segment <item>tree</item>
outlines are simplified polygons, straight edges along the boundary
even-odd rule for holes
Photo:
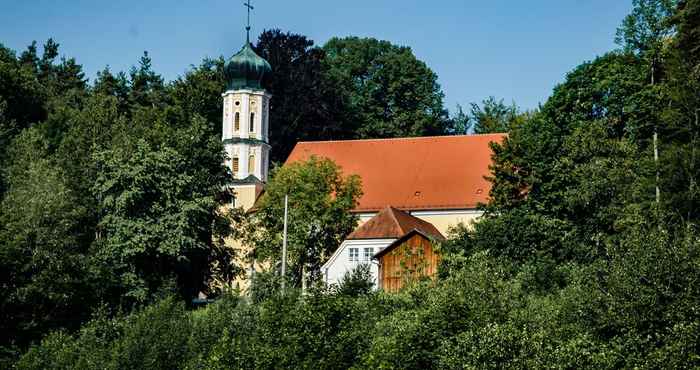
[[[92,88],[93,93],[108,96],[112,96],[118,99],[120,110],[122,113],[126,113],[127,111],[129,89],[128,82],[125,72],[120,72],[115,75],[111,73],[109,67],[105,67],[102,71],[98,71],[96,80]]]
[[[0,343],[2,347],[14,345],[21,349],[49,331],[61,328],[77,328],[81,322],[87,319],[97,299],[94,288],[100,284],[94,273],[88,246],[83,239],[88,231],[82,222],[87,212],[77,201],[79,196],[68,187],[65,174],[43,155],[44,144],[37,130],[29,129],[22,133],[14,142],[10,150],[15,159],[24,159],[14,163],[8,177],[10,188],[0,206],[0,284],[4,293],[0,301],[1,330],[6,333]]]
[[[45,92],[36,77],[35,72],[35,65],[21,60],[29,58],[23,54],[22,59],[17,60],[14,52],[0,44],[0,102],[4,102],[4,111],[3,118],[7,121],[14,121],[20,129],[27,127],[32,123],[35,123],[45,119],[46,113],[44,104]],[[35,44],[29,47],[34,47],[34,53],[36,52],[35,48]]]
[[[273,172],[272,177],[250,220],[253,232],[245,238],[254,248],[257,259],[275,264],[281,259],[281,251],[285,194],[289,196],[288,255],[289,270],[294,284],[301,284],[304,272],[316,281],[322,264],[340,244],[345,236],[355,229],[358,217],[350,212],[357,204],[361,191],[360,179],[356,176],[344,176],[338,166],[328,159],[311,158],[307,161],[289,164]]]
[[[148,54],[145,50],[143,55],[140,59],[138,68],[133,66],[129,72],[129,85],[130,83],[129,96],[130,102],[134,107],[145,106],[154,106],[162,104],[164,99],[164,83],[163,78],[152,70],[152,61]]]
[[[178,111],[182,118],[186,122],[196,115],[203,117],[207,123],[207,132],[220,138],[222,133],[221,115],[223,108],[221,96],[222,91],[226,85],[223,70],[225,61],[221,58],[215,59],[206,59],[198,66],[192,68],[170,85],[169,94],[172,100],[171,109]]]
[[[29,66],[17,60],[14,52],[0,44],[0,168],[5,169],[8,165],[7,150],[13,138],[32,123],[37,122],[45,117],[46,112],[43,104],[44,96],[40,85],[34,76],[33,65]],[[6,175],[4,170],[0,170],[0,200],[6,188]],[[35,54],[35,44],[31,44],[34,49]]]
[[[676,8],[677,0],[634,0],[632,13],[625,18],[622,25],[617,32],[616,41],[628,51],[636,52],[640,56],[646,60],[649,66],[649,80],[652,87],[658,82],[659,66],[663,44],[673,32],[671,17]],[[647,123],[653,127],[653,154],[656,167],[656,179],[655,194],[657,203],[661,201],[659,151],[659,119],[657,111],[652,109],[651,113],[657,117]]]
[[[514,248],[508,256],[521,261],[523,253],[531,257],[545,254],[558,263],[568,260],[587,263],[598,258],[602,241],[617,234],[621,211],[631,203],[649,210],[653,202],[653,163],[650,156],[644,155],[648,150],[650,104],[654,104],[645,82],[644,65],[636,56],[626,53],[610,53],[578,67],[568,74],[566,81],[555,88],[553,95],[533,117],[512,129],[503,144],[494,145],[493,184],[488,212],[494,216],[483,219],[484,241],[491,250]],[[508,230],[511,224],[534,225],[526,230]],[[528,245],[529,252],[524,251],[522,245]],[[628,107],[641,107],[632,112]],[[544,246],[539,243],[548,240]]]
[[[697,20],[700,15],[700,1],[688,1],[682,3],[677,14],[672,21],[678,32],[676,38],[663,49],[664,62],[663,97],[668,100],[668,104],[663,110],[661,117],[665,125],[661,129],[664,140],[661,158],[661,185],[665,192],[663,202],[665,207],[678,211],[688,223],[697,223],[700,218],[700,191],[697,182],[700,171],[700,153],[698,149],[700,133],[700,60],[698,56],[700,40],[697,36],[698,27]]]
[[[500,133],[507,132],[516,124],[522,123],[524,116],[520,113],[518,108],[514,103],[509,106],[504,104],[503,99],[497,101],[495,97],[491,96],[482,101],[482,106],[476,103],[471,103],[470,118],[472,122],[475,134],[494,133]]]
[[[673,25],[677,28],[676,40],[678,49],[685,57],[691,65],[696,66],[700,60],[700,3],[695,0],[686,0],[679,3],[678,9],[671,21]]]
[[[450,117],[449,122],[449,127],[447,133],[454,135],[464,135],[469,134],[471,130],[473,125],[472,121],[467,113],[465,113],[462,106],[458,104],[456,113]]]
[[[323,47],[326,54],[324,61],[324,75],[338,89],[338,93],[346,108],[347,127],[356,129],[357,138],[374,138],[437,135],[449,131],[447,113],[443,106],[443,94],[437,81],[437,75],[423,62],[417,59],[409,47],[394,45],[387,41],[381,41],[371,38],[331,38]]]
[[[633,9],[631,13],[623,19],[622,26],[618,28],[616,36],[616,42],[624,47],[628,50],[640,53],[644,53],[648,52],[655,53],[659,52],[663,41],[672,35],[673,31],[672,25],[669,20],[675,12],[678,2],[677,0],[633,0]]]
[[[266,88],[274,96],[270,103],[270,142],[273,148],[271,155],[271,161],[283,162],[298,141],[339,139],[352,137],[353,133],[343,116],[343,107],[335,88],[326,78],[323,70],[324,50],[314,46],[314,42],[303,35],[282,32],[278,29],[264,31],[259,37],[255,50],[273,66],[273,73],[265,81]]]
[[[99,201],[99,220],[96,244],[98,255],[104,264],[111,267],[120,279],[119,283],[127,298],[137,302],[144,302],[171,279],[176,279],[184,297],[193,297],[203,289],[208,266],[208,255],[212,234],[212,216],[219,205],[216,195],[224,183],[202,184],[189,164],[189,160],[170,146],[155,148],[140,139],[132,150],[116,148],[95,154],[99,170],[93,190],[94,195]]]

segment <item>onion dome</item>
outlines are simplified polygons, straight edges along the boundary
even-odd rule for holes
[[[249,41],[248,40],[241,50],[230,58],[226,64],[224,71],[228,90],[245,89],[262,89],[262,82],[265,75],[271,73],[272,69],[270,65],[266,60],[255,53]]]

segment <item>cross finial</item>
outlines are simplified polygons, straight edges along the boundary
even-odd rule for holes
[[[251,5],[250,0],[246,0],[246,3],[245,1],[244,5],[247,9],[247,23],[246,30],[247,36],[246,34],[247,39],[247,43],[251,42],[250,41],[250,37],[249,33],[251,28],[250,25],[250,11],[254,9],[255,8]]]

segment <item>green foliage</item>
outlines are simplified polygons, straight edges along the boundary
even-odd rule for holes
[[[344,176],[338,166],[330,160],[312,157],[309,161],[292,163],[273,172],[264,194],[260,199],[255,211],[247,221],[249,232],[245,239],[255,248],[255,258],[274,264],[281,260],[281,252],[285,195],[288,195],[288,261],[291,278],[295,284],[301,284],[303,270],[310,276],[312,281],[317,279],[321,266],[348,233],[352,231],[357,223],[357,216],[349,212],[356,207],[361,191],[361,181],[356,175]]]
[[[491,96],[482,101],[482,106],[476,103],[471,103],[470,118],[474,129],[474,133],[478,134],[507,132],[514,126],[522,123],[526,116],[519,112],[519,108],[514,103],[508,106],[503,102],[503,99],[499,100]]]
[[[670,25],[670,19],[677,7],[678,0],[633,0],[633,10],[623,21],[621,26],[617,31],[616,42],[629,50],[641,52],[648,52],[646,51],[659,52],[660,44],[666,38],[672,35],[673,31]]]
[[[102,314],[87,324],[73,337],[63,332],[57,332],[50,335],[42,341],[42,346],[31,349],[15,366],[20,369],[122,369],[127,368],[170,369],[179,368],[189,356],[190,338],[193,330],[194,322],[185,311],[183,305],[172,299],[166,299],[128,316],[109,319]]]
[[[437,76],[425,63],[417,59],[410,48],[370,38],[332,38],[321,48],[314,46],[314,42],[302,35],[287,33],[274,29],[263,32],[259,37],[255,50],[273,65],[273,73],[265,84],[267,88],[274,97],[270,107],[270,141],[274,150],[271,154],[273,161],[283,162],[298,141],[434,135],[455,132],[457,123],[452,122],[443,106],[443,94],[437,82]]]
[[[1,329],[3,333],[2,345],[13,344],[22,345],[25,337],[37,337],[53,329],[63,327],[76,328],[89,312],[88,307],[96,301],[90,293],[91,284],[91,260],[89,252],[80,239],[83,229],[80,222],[87,210],[76,204],[77,195],[66,185],[64,174],[46,159],[36,159],[25,163],[20,173],[14,173],[10,181],[10,189],[3,200],[0,215],[0,238],[2,245],[0,251],[2,298],[0,304],[2,319]],[[23,133],[16,142],[14,150],[33,139]]]
[[[96,164],[100,170],[93,189],[95,196],[99,201],[99,212],[98,237],[96,241],[97,253],[103,263],[110,266],[120,275],[122,288],[126,290],[126,295],[139,302],[145,301],[154,291],[158,290],[170,275],[176,275],[184,288],[189,290],[188,295],[194,296],[201,287],[192,283],[203,282],[201,274],[206,265],[206,251],[209,241],[207,221],[217,204],[214,198],[214,189],[202,187],[187,170],[188,161],[174,149],[166,147],[154,151],[145,141],[139,141],[133,151],[118,148],[96,154]]]
[[[313,290],[305,296],[293,289],[283,296],[278,292],[250,303],[234,297],[224,297],[206,308],[184,313],[180,305],[167,300],[123,318],[109,319],[98,317],[73,336],[60,333],[50,336],[27,353],[19,363],[19,368],[84,367],[80,364],[100,364],[104,368],[125,367],[215,368],[339,368],[369,369],[440,368],[570,368],[658,368],[670,364],[674,367],[686,368],[700,365],[697,349],[700,339],[697,334],[698,270],[700,243],[695,230],[660,233],[656,222],[646,223],[642,213],[628,220],[632,226],[620,241],[605,246],[610,257],[607,262],[588,264],[564,263],[556,267],[565,284],[561,288],[544,291],[532,289],[532,267],[513,268],[483,251],[460,257],[461,263],[436,283],[421,283],[392,296],[378,292],[355,296]]]
[[[515,110],[491,98],[483,127],[508,127],[509,138],[494,147],[491,200],[478,224],[456,228],[444,246],[438,280],[418,282],[393,295],[372,291],[365,270],[352,271],[337,290],[310,288],[303,294],[296,288],[304,270],[312,275],[357,221],[350,213],[360,194],[359,178],[345,177],[332,162],[315,158],[276,171],[252,219],[232,230],[254,244],[257,258],[269,262],[273,271],[257,275],[248,298],[223,295],[218,301],[202,309],[187,311],[177,298],[168,298],[122,315],[135,293],[141,303],[155,300],[171,275],[179,277],[178,288],[190,296],[211,273],[202,267],[216,257],[219,244],[229,232],[228,218],[243,219],[243,214],[216,211],[226,198],[217,191],[226,182],[216,115],[221,107],[205,98],[216,91],[220,62],[207,62],[170,86],[152,72],[147,57],[128,77],[104,71],[94,89],[85,91],[79,69],[68,61],[56,66],[57,45],[50,40],[41,59],[34,44],[19,57],[0,48],[0,79],[17,89],[0,90],[0,140],[5,140],[3,172],[6,188],[0,211],[1,304],[4,364],[47,331],[60,327],[26,352],[15,366],[22,369],[47,368],[267,368],[376,369],[439,368],[700,368],[700,267],[700,240],[698,236],[698,80],[697,0],[680,2],[639,0],[618,33],[627,50],[609,53],[576,67],[541,108],[512,125]],[[258,50],[280,63],[278,93],[295,95],[293,83],[324,88],[336,83],[338,100],[323,100],[324,107],[311,107],[312,100],[302,101],[296,114],[290,97],[283,98],[278,115],[313,118],[305,129],[313,130],[321,118],[344,114],[356,127],[342,122],[328,131],[342,136],[350,126],[362,135],[418,135],[466,128],[464,113],[445,123],[435,76],[406,49],[371,39],[332,39],[321,51],[305,38],[271,30]],[[290,196],[290,283],[283,295],[275,266],[280,256],[283,198]],[[31,122],[21,106],[8,106],[10,99],[19,102],[41,101],[37,122]],[[652,133],[659,134],[660,160],[653,161]],[[299,77],[306,73],[328,77],[326,82]],[[49,87],[36,96],[32,79]],[[79,323],[95,311],[93,319],[74,332]],[[661,188],[661,201],[655,201],[654,186]]]
[[[206,121],[208,131],[220,137],[222,128],[221,117],[223,106],[220,97],[225,81],[223,71],[224,62],[222,58],[216,59],[204,59],[200,65],[189,70],[184,75],[173,82],[171,96],[173,100],[171,109],[177,109],[178,113],[191,120],[196,115],[201,116]]]
[[[274,149],[271,153],[271,161],[283,162],[298,141],[325,140],[354,137],[353,127],[345,117],[346,107],[336,88],[326,76],[323,65],[326,54],[321,48],[315,47],[313,41],[304,36],[290,33],[284,33],[278,29],[264,31],[259,37],[255,50],[273,66],[273,72],[264,85],[273,96],[270,108],[270,144]]]
[[[683,54],[687,64],[695,67],[700,60],[700,34],[699,30],[700,20],[700,3],[697,1],[680,1],[678,10],[671,19],[671,24],[677,28],[677,34],[675,38],[677,45],[677,50]]]
[[[133,302],[150,302],[162,286],[169,286],[171,278],[176,278],[177,290],[187,297],[194,297],[211,278],[213,261],[230,259],[228,252],[219,247],[230,232],[229,214],[220,211],[220,205],[230,200],[220,191],[228,180],[219,133],[220,122],[206,122],[198,112],[207,110],[191,102],[192,111],[184,112],[181,106],[198,98],[199,92],[166,84],[151,68],[151,60],[145,55],[129,75],[102,70],[93,88],[88,86],[80,65],[68,58],[56,59],[59,54],[58,43],[48,40],[40,57],[35,42],[18,57],[4,46],[0,48],[0,264],[4,294],[1,303],[2,327],[2,356],[10,356],[54,329],[76,330],[102,302],[112,309],[130,309]],[[229,276],[239,273],[228,268]]]
[[[346,272],[340,280],[336,289],[337,293],[340,294],[354,297],[369,294],[374,287],[374,283],[369,264],[360,264],[351,270]]]
[[[436,135],[447,131],[447,115],[442,103],[443,94],[437,81],[437,75],[423,62],[417,59],[409,47],[394,45],[387,41],[381,41],[371,38],[346,37],[348,38],[331,38],[323,47],[326,54],[324,61],[325,75],[338,90],[337,94],[348,107],[346,119],[361,138],[396,137]]]
[[[685,2],[674,21],[678,28],[678,36],[666,51],[664,55],[666,73],[664,95],[670,100],[661,117],[665,125],[662,132],[661,165],[661,187],[665,190],[661,200],[671,209],[675,209],[687,221],[697,220],[700,216],[700,195],[697,183],[700,161],[698,149],[700,129],[700,62],[697,53],[700,41],[697,37],[697,19],[700,9],[700,4],[696,1]]]
[[[465,113],[462,106],[458,104],[456,112],[450,117],[449,129],[447,129],[447,133],[457,135],[464,135],[469,134],[471,129],[472,129],[473,123],[469,115]]]
[[[262,271],[260,272],[256,272],[252,277],[251,284],[248,290],[248,294],[252,302],[259,303],[271,298],[276,295],[281,294],[282,277],[275,271]]]

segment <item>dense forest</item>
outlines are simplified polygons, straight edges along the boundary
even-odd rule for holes
[[[435,73],[406,47],[372,39],[335,37],[319,48],[304,36],[273,30],[261,34],[255,49],[275,67],[267,86],[272,93],[270,137],[275,161],[283,161],[297,140],[409,136],[508,131],[508,139],[494,147],[491,200],[478,224],[455,229],[442,247],[443,261],[436,280],[413,281],[399,294],[385,294],[368,287],[366,270],[349,273],[339,286],[323,287],[312,282],[302,294],[299,274],[305,264],[315,264],[348,231],[353,220],[348,214],[361,190],[361,179],[343,176],[333,163],[318,161],[276,169],[255,218],[225,208],[231,196],[221,191],[231,178],[223,164],[220,126],[224,59],[206,60],[175,81],[167,82],[152,69],[148,53],[127,74],[103,70],[91,84],[74,58],[59,58],[58,43],[48,39],[40,55],[35,43],[19,54],[0,46],[0,327],[0,366],[25,369],[222,368],[700,368],[700,194],[697,182],[700,166],[700,0],[636,0],[617,31],[618,48],[572,69],[538,110],[525,113],[492,97],[449,115]],[[290,273],[282,278],[275,269],[258,274],[247,293],[213,288],[212,281],[241,273],[223,242],[229,235],[250,238],[250,227],[267,230],[254,240],[262,258],[278,259],[280,194],[298,196],[297,219],[314,224],[327,238],[314,237],[292,228]],[[192,298],[202,291],[219,298],[205,307],[192,307]]]

